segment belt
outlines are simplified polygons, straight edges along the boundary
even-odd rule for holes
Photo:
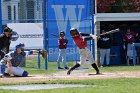
[[[79,48],[82,49],[86,49],[84,48]]]

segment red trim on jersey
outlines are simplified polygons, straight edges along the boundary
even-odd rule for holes
[[[81,35],[77,35],[79,36],[72,37],[76,45],[81,49],[85,48],[86,46],[87,48],[87,43]]]

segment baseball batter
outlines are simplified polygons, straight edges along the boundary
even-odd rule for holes
[[[19,67],[19,66],[22,62],[24,58],[25,59],[28,55],[35,54],[43,52],[41,51],[36,50],[24,51],[24,44],[21,44],[21,43],[17,45],[16,44],[15,51],[12,51],[5,55],[3,59],[2,59],[0,63],[1,65],[0,64],[1,72],[4,76],[10,76],[12,75],[20,77],[24,77],[28,76],[28,72]],[[4,67],[5,65],[5,69]]]
[[[92,40],[92,39],[96,38],[96,36],[91,34],[81,33],[79,33],[77,29],[73,28],[70,29],[70,34],[72,37],[75,43],[79,48],[80,58],[80,62],[79,62],[73,66],[73,67],[68,70],[67,74],[70,75],[71,74],[71,70],[72,71],[76,68],[77,68],[82,64],[83,64],[85,61],[86,63],[87,57],[90,62],[92,67],[96,70],[96,74],[100,74],[100,72],[93,58],[92,54],[88,48],[87,47],[87,42],[88,40]],[[82,37],[84,36],[89,36],[87,37]]]

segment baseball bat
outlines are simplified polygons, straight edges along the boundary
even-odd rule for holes
[[[111,30],[109,31],[99,35],[100,36],[104,35],[109,34],[115,33],[121,31],[118,29],[113,29],[115,30]]]

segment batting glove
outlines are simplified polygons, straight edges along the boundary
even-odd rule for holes
[[[94,39],[98,37],[95,35],[90,34],[90,36]]]

